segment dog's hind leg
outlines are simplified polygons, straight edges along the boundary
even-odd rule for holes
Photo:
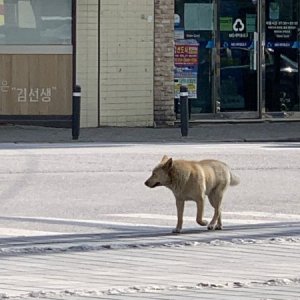
[[[176,228],[171,232],[176,233],[180,233],[182,228],[183,222],[184,204],[184,200],[182,199],[176,198],[177,216],[177,223]]]
[[[223,196],[225,189],[217,188],[209,195],[209,200],[214,209],[214,214],[212,219],[208,227],[209,230],[214,230],[212,229],[221,230],[222,228],[222,220],[221,205]]]
[[[222,230],[223,229],[222,220],[222,216],[221,218],[222,212],[220,211],[219,217],[217,223],[216,227],[215,225],[215,230]]]
[[[203,220],[204,208],[204,196],[200,196],[202,197],[196,201],[197,207],[197,214],[196,221],[199,225],[204,226],[205,226],[209,223],[205,220]]]

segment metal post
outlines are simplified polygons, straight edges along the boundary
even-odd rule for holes
[[[181,86],[180,89],[180,106],[181,124],[181,132],[182,136],[188,136],[189,119],[188,100],[188,90],[186,86]]]
[[[76,85],[73,92],[73,105],[72,124],[72,136],[73,140],[78,140],[80,131],[80,113],[81,91],[81,87],[78,85]]]
[[[258,36],[258,56],[257,63],[258,61],[257,78],[257,87],[258,91],[257,94],[258,112],[259,118],[263,118],[265,116],[266,108],[266,98],[265,100],[266,92],[265,82],[266,80],[266,72],[265,55],[266,33],[266,13],[265,15],[266,7],[266,0],[260,0],[257,2],[258,12],[258,22],[257,26]]]

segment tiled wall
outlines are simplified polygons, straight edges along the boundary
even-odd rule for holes
[[[173,104],[173,34],[174,0],[77,0],[77,81],[82,87],[81,127],[110,126],[149,126],[165,124],[173,124],[174,119]],[[98,74],[98,36],[100,40],[100,74]],[[100,102],[98,105],[98,86],[100,94]],[[98,19],[98,5],[100,5],[100,15]],[[100,32],[97,31],[100,24]]]
[[[98,0],[77,0],[77,37],[76,35],[77,42],[77,83],[81,85],[82,89],[81,108],[81,127],[98,127],[98,49]]]
[[[154,29],[154,0],[100,0],[100,71],[100,125],[105,126],[153,126],[153,55],[154,43],[153,39]]]

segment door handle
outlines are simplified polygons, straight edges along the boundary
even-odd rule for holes
[[[257,58],[258,42],[258,32],[254,32],[254,41],[253,56],[253,68],[251,69],[256,70],[257,70]]]

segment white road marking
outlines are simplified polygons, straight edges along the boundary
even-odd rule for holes
[[[298,214],[291,214],[275,213],[265,212],[249,211],[245,211],[243,212],[224,212],[221,214],[225,215],[229,215],[246,216],[259,217],[277,219],[291,220],[290,219],[296,220],[300,220],[300,215]]]
[[[147,219],[156,220],[171,221],[176,222],[177,218],[176,216],[164,215],[156,215],[148,216],[137,214],[138,215],[130,214],[132,215],[122,214],[113,214],[109,216],[115,217],[133,219]],[[246,224],[253,224],[272,223],[276,221],[274,220],[254,219],[235,219],[225,218],[227,219],[222,218],[223,222],[229,224],[239,225]],[[195,217],[184,216],[184,221],[187,222],[196,222]],[[212,218],[210,217],[205,217],[204,219],[210,220]],[[135,224],[133,223],[127,223],[130,224]]]
[[[27,230],[15,228],[0,228],[0,237],[17,236],[22,236],[26,237],[31,236],[39,236],[63,234],[65,234],[66,233],[56,232],[43,231],[31,230]]]
[[[176,215],[150,214],[140,213],[133,213],[129,214],[110,214],[100,215],[99,218],[105,218],[108,220],[88,220],[72,219],[54,218],[32,217],[18,216],[2,217],[25,222],[30,222],[56,224],[68,225],[75,226],[73,227],[84,225],[86,226],[103,225],[103,229],[113,229],[114,226],[134,227],[165,228],[173,228],[177,218]],[[300,221],[300,215],[292,214],[275,213],[265,212],[246,211],[244,212],[223,212],[223,216],[229,216],[229,218],[223,218],[223,222],[228,225],[263,224],[288,221]],[[15,228],[0,228],[0,236],[4,237],[7,236],[29,236],[52,235],[66,234],[68,232],[56,232],[31,230],[27,230]],[[195,223],[195,217],[185,216],[183,221]],[[119,217],[120,221],[110,221],[109,218],[114,219]],[[164,221],[164,225],[159,225],[158,221]],[[68,233],[76,231],[71,229]],[[231,218],[235,216],[243,218]],[[152,220],[154,224],[147,220]],[[209,220],[210,216],[205,218]]]

